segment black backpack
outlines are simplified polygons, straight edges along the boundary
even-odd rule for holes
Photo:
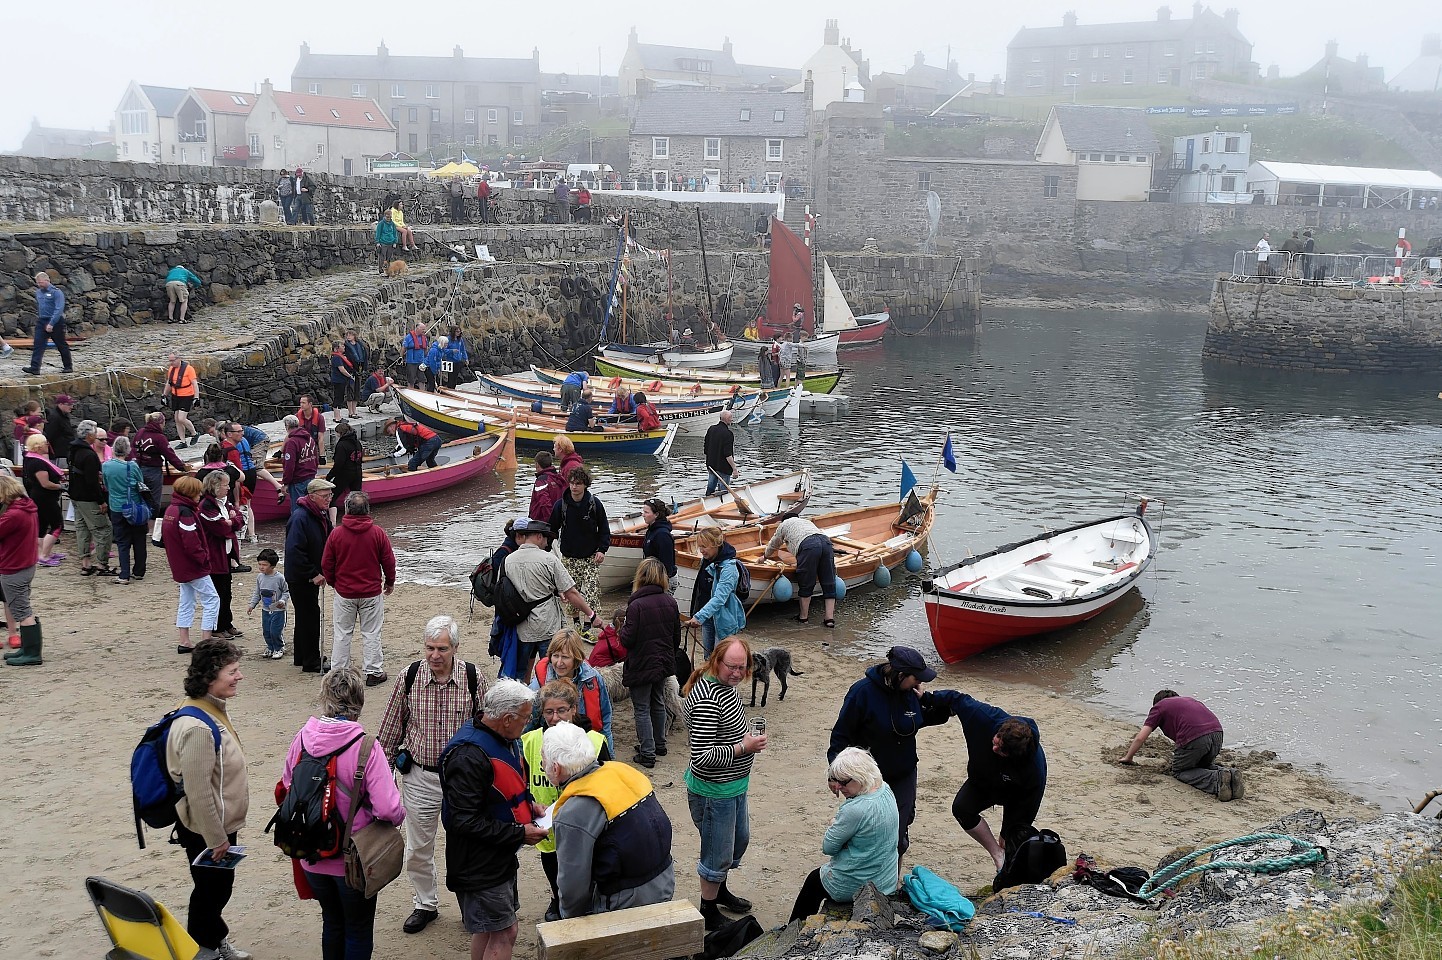
[[[336,762],[338,757],[363,738],[364,734],[360,734],[333,753],[314,757],[302,748],[300,756],[292,771],[292,782],[277,811],[265,828],[267,834],[274,827],[274,843],[287,856],[313,864],[320,860],[340,856],[345,837],[345,824],[337,808]]]
[[[496,583],[494,610],[502,625],[508,627],[516,627],[523,623],[537,607],[553,599],[551,595],[546,595],[535,601],[528,601],[523,598],[520,592],[505,574],[503,568]]]
[[[738,559],[734,559],[738,572],[738,577],[734,592],[735,597],[744,603],[749,600],[751,591],[751,577],[748,568]]]
[[[999,891],[1007,887],[1044,882],[1054,872],[1069,862],[1064,845],[1057,834],[1050,830],[1029,828],[1029,833],[1014,842],[1007,842],[1007,855],[1002,868],[993,881],[993,891]]]
[[[467,661],[465,665],[467,684],[473,707],[473,716],[478,716],[480,712],[479,693],[479,679],[477,669],[474,663]],[[412,661],[406,672],[405,685],[405,695],[408,699],[417,679],[421,668],[427,664],[424,660]]]

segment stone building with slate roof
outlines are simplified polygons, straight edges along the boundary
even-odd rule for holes
[[[760,185],[785,181],[810,187],[813,151],[809,105],[813,94],[809,88],[800,93],[659,90],[639,99],[630,130],[630,177],[651,181],[655,189],[665,189],[668,182],[709,179],[712,188],[734,190],[740,181]]]
[[[1145,111],[1139,108],[1078,105],[1058,105],[1052,107],[1035,151],[1037,162],[1077,167],[1076,200],[1147,200],[1158,142],[1147,122]]]
[[[683,87],[704,90],[759,90],[782,91],[802,81],[801,70],[739,63],[735,60],[731,41],[726,37],[720,50],[640,43],[634,26],[629,33],[627,50],[623,56],[618,73],[621,96],[631,98],[648,89]]]
[[[376,101],[397,130],[398,149],[414,156],[424,156],[427,151],[449,145],[488,147],[522,147],[540,134],[541,78],[538,49],[526,59],[466,57],[458,44],[450,57],[392,55],[382,42],[374,55],[333,55],[312,53],[308,43],[301,43],[299,58],[291,76],[291,90],[298,93]]]
[[[1195,3],[1191,20],[1173,20],[1170,7],[1162,6],[1153,21],[1093,24],[1080,24],[1074,11],[1064,15],[1060,27],[1022,28],[1007,47],[1006,93],[1018,96],[1056,95],[1074,90],[1113,89],[1160,84],[1186,89],[1199,82],[1219,76],[1252,78],[1257,74],[1250,41],[1238,30],[1238,10],[1230,9],[1220,16],[1200,3]]]

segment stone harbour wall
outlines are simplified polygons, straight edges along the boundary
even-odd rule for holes
[[[1435,373],[1442,368],[1442,293],[1381,287],[1345,287],[1243,282],[1218,277],[1213,286],[1203,356],[1208,359],[1253,366],[1325,373]]]
[[[314,277],[330,269],[365,266],[374,262],[373,233],[366,227],[268,228],[151,228],[127,231],[0,233],[0,328],[7,337],[29,326],[34,318],[33,276],[43,269],[67,296],[66,318],[72,329],[84,332],[96,326],[130,326],[166,320],[165,275],[172,265],[185,265],[205,283],[199,302],[223,303],[244,290],[268,283]],[[589,259],[614,256],[614,231],[599,224],[549,227],[469,227],[433,229],[424,237],[422,251],[406,255],[419,265],[448,255],[445,243],[461,243],[469,250],[483,243],[497,260],[519,262]]]

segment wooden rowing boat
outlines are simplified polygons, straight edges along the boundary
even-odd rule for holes
[[[650,431],[608,427],[601,431],[569,431],[557,425],[556,418],[532,414],[523,410],[492,407],[488,412],[476,397],[452,392],[433,393],[398,387],[396,397],[402,411],[409,417],[439,432],[455,436],[466,436],[479,432],[493,433],[505,428],[508,422],[514,421],[517,447],[551,449],[557,435],[564,433],[581,452],[654,454],[676,432],[673,425]]]
[[[751,390],[749,386],[732,384],[728,387],[721,384],[705,384],[699,381],[684,382],[655,379],[643,380],[613,374],[605,383],[605,389],[593,388],[598,396],[613,397],[615,390],[623,386],[634,393],[641,392],[660,409],[680,398],[728,398],[736,392]],[[781,412],[790,398],[791,388],[785,387],[764,389],[758,387],[763,396],[758,410],[762,416],[773,416]],[[548,385],[559,386],[565,379],[567,371],[551,370],[532,366],[531,371],[537,380]]]
[[[764,524],[801,514],[808,502],[813,488],[809,468],[793,473],[746,485],[735,485],[712,496],[698,498],[678,505],[670,516],[674,539],[680,540],[706,527],[732,528],[748,524]],[[646,531],[646,524],[640,512],[610,517],[610,545],[606,561],[599,569],[601,591],[624,589],[629,591],[636,567],[642,558],[642,545]]]
[[[1134,589],[1156,555],[1157,536],[1142,514],[1146,502],[1136,513],[1114,516],[1045,534],[957,562],[923,584],[922,599],[935,648],[947,663],[956,662],[1013,639],[1054,631],[1096,617]]]
[[[727,340],[715,347],[687,347],[665,341],[634,345],[619,343],[608,343],[601,346],[600,355],[608,358],[650,360],[658,359],[669,365],[684,368],[704,369],[725,367],[731,361],[734,346]]]
[[[595,362],[598,372],[606,376],[618,376],[687,384],[699,382],[705,386],[729,386],[733,384],[760,388],[760,374],[753,371],[738,371],[688,370],[629,360],[597,358]],[[808,371],[804,381],[806,390],[813,393],[830,393],[835,389],[843,371],[839,369]]]
[[[762,392],[738,393],[733,397],[719,398],[700,403],[691,402],[656,404],[658,418],[663,425],[677,423],[678,435],[703,435],[709,427],[718,422],[723,411],[730,410],[738,421],[748,417],[769,394]],[[559,402],[560,388],[533,381],[478,374],[481,389],[490,391],[495,397],[481,397],[497,406],[508,409],[518,405],[531,412],[555,416],[564,423],[565,416]],[[635,420],[634,415],[611,415],[606,412],[611,402],[612,394],[593,391],[593,408],[603,422],[621,425]],[[542,404],[539,412],[534,408],[536,403]]]
[[[888,502],[812,516],[811,521],[832,540],[837,574],[848,590],[870,584],[883,566],[889,573],[902,565],[913,550],[919,550],[930,530],[935,516],[935,490],[918,500],[921,510],[903,523],[898,523],[906,504]],[[783,548],[779,556],[768,561],[762,559],[764,549],[774,533],[777,523],[728,529],[724,534],[751,575],[751,601],[776,602],[774,590],[767,590],[773,580],[784,575],[795,585],[795,559]],[[677,574],[676,600],[683,609],[688,609],[696,578],[704,562],[693,538],[676,542]]]
[[[423,465],[415,471],[406,471],[409,454],[399,453],[393,455],[368,457],[364,460],[362,489],[374,504],[403,500],[439,492],[491,471],[514,440],[512,430],[506,428],[494,433],[470,436],[444,444],[436,456],[436,467],[428,468]],[[277,488],[260,477],[250,505],[257,522],[286,519],[290,512],[290,503],[277,503]],[[274,464],[277,475],[280,468]]]

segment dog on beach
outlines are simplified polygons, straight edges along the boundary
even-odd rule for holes
[[[802,672],[794,669],[791,653],[786,648],[772,647],[752,654],[753,664],[752,689],[750,706],[756,706],[756,689],[758,683],[763,684],[761,706],[765,707],[773,675],[778,680],[780,687],[778,701],[783,701],[787,691],[787,675],[804,676]]]
[[[387,276],[393,278],[407,272],[408,266],[407,262],[403,260],[398,259],[389,262],[386,269]]]

